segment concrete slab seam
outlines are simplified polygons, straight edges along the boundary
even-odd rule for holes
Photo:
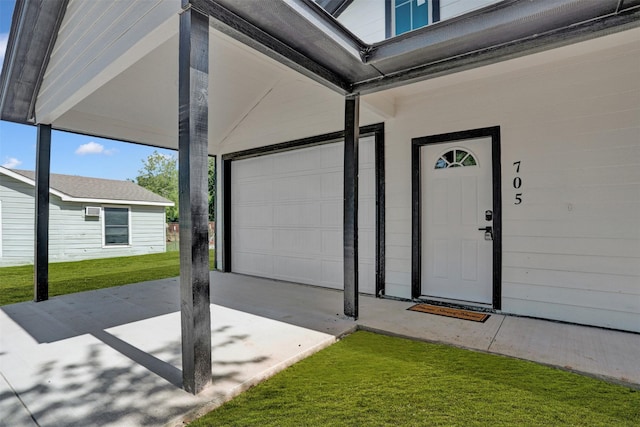
[[[507,316],[503,316],[503,317],[488,347],[487,346],[487,351],[492,351],[490,350],[498,335],[504,323]]]
[[[20,403],[29,415],[33,421],[36,426],[40,427],[40,425],[37,420],[33,414],[29,409],[18,393],[6,377],[1,371],[0,375],[19,401]]]

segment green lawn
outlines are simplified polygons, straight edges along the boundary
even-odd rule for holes
[[[98,259],[73,262],[52,263],[49,267],[49,295],[54,296],[67,294],[171,277],[179,276],[179,252],[167,252],[156,254]],[[32,300],[33,296],[33,265],[0,268],[0,305],[3,305]],[[210,266],[213,266],[214,251],[210,250]]]
[[[511,358],[469,351],[451,347],[379,335],[361,331],[353,334],[336,344],[300,362],[194,422],[190,426],[411,426],[445,425],[450,426],[555,426],[564,425],[587,426],[640,426],[640,391],[529,362]]]

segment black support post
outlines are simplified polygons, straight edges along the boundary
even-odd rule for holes
[[[359,121],[359,94],[347,96],[345,100],[345,130],[344,153],[344,219],[343,226],[344,240],[344,314],[356,320],[358,316],[358,165]]]
[[[36,178],[35,189],[36,194],[35,201],[34,268],[34,300],[37,302],[48,300],[48,263],[49,229],[49,203],[50,169],[51,131],[51,126],[47,125],[39,124],[37,128]]]
[[[179,211],[180,233],[180,280],[182,339],[183,387],[189,392],[196,394],[206,387],[212,380],[209,257],[208,250],[208,78],[209,28],[208,17],[191,8],[187,7],[180,17],[179,52]]]

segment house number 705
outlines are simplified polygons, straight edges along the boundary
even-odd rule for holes
[[[516,171],[516,175],[513,180],[512,184],[513,188],[517,190],[521,188],[522,184],[522,180],[520,176],[518,175],[520,172],[521,161],[517,161],[512,164],[515,166]],[[513,204],[518,205],[522,203],[522,197],[523,193],[519,192],[521,193],[515,193],[515,200]]]

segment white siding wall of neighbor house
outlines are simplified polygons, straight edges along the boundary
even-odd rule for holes
[[[105,1],[85,0],[70,0],[38,96],[36,111],[38,118],[42,121],[52,121],[89,94],[124,70],[143,55],[161,44],[177,32],[177,13],[180,9],[180,0]]]
[[[386,122],[386,294],[410,298],[411,267],[411,138],[492,126],[501,126],[503,221],[503,312],[640,332],[640,105],[640,50],[634,55],[613,48],[554,62],[408,96],[396,99],[397,117]],[[518,175],[523,185],[516,192],[512,182]],[[515,193],[522,193],[522,204],[515,205]],[[518,161],[522,163],[518,174],[513,164]]]
[[[134,255],[164,252],[166,247],[165,237],[165,216],[163,207],[139,206],[117,206],[130,208],[130,246],[113,246],[103,247],[102,235],[103,231],[103,214],[98,218],[85,216],[84,211],[85,204],[69,202],[62,202],[54,196],[55,202],[51,203],[50,218],[50,262],[79,260],[83,259]]]
[[[49,262],[71,261],[86,259],[164,252],[166,248],[165,237],[165,220],[164,207],[142,206],[130,206],[131,212],[131,245],[126,247],[102,247],[102,218],[85,217],[84,208],[87,204],[61,201],[59,197],[50,195],[49,242]],[[0,174],[0,200],[2,200],[2,256],[0,266],[16,265],[32,263],[34,255],[34,187]]]
[[[29,185],[0,174],[0,198],[2,205],[0,228],[2,228],[2,256],[0,260],[0,266],[24,264],[33,261],[34,251],[33,243],[34,221],[34,211],[35,207],[33,195],[33,187]]]

